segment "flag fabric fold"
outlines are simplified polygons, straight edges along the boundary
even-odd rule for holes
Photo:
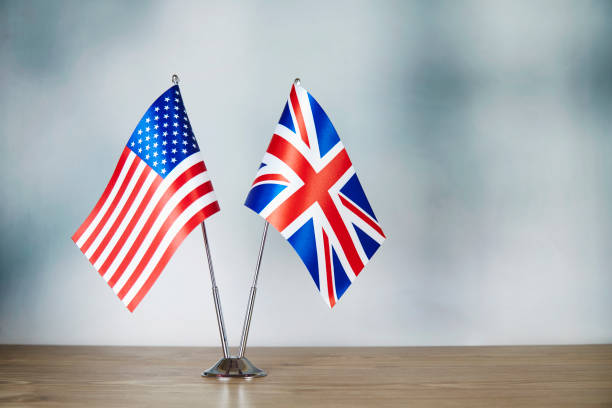
[[[345,149],[332,123],[318,102],[302,87],[294,84],[251,188],[244,204],[267,220],[290,243],[301,258],[323,298],[330,308],[335,305],[383,242],[385,236],[376,218]]]
[[[109,182],[93,210],[71,238],[95,268],[129,310],[133,311],[150,289],[178,247],[189,233],[209,216],[219,211],[219,206],[199,147],[187,116],[178,85],[174,85],[161,95],[150,107],[139,122],[123,150]]]

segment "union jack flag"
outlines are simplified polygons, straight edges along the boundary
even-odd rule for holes
[[[155,100],[140,120],[123,150],[113,174],[101,197],[90,214],[71,238],[95,268],[129,310],[133,311],[150,289],[178,247],[189,233],[209,216],[219,211],[219,206],[198,145],[186,112],[178,85],[174,85]]]
[[[326,303],[333,307],[384,241],[385,236],[368,201],[347,153],[326,113],[312,96],[298,84],[294,84],[277,126],[246,200],[245,205],[263,217],[287,239],[301,258]]]

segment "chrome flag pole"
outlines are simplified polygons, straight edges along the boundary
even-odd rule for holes
[[[247,342],[257,289],[257,284],[269,223],[265,221],[254,274],[248,300],[241,338],[238,356],[234,357],[224,358],[218,361],[216,365],[206,371],[201,375],[211,377],[240,377],[244,378],[261,377],[268,375],[265,371],[254,366],[245,356],[246,344]],[[293,85],[300,86],[300,78],[296,78]]]
[[[212,260],[210,253],[206,230],[204,220],[201,224],[203,236],[205,250],[207,258],[211,281],[214,302],[218,326],[222,347],[224,357],[228,358],[228,347],[224,321],[219,296],[218,289],[216,282]],[[174,74],[172,77],[172,81],[174,85],[178,85],[180,81],[178,75]]]
[[[210,275],[212,290],[218,326],[224,359],[229,357],[227,339],[224,320],[221,307],[218,288],[216,284],[216,281],[210,253],[205,224],[203,221],[201,224],[205,250],[207,258]]]
[[[206,229],[204,220],[201,224],[204,244],[210,275],[214,303],[216,315],[223,354],[224,358],[228,358],[229,356],[226,331],[221,306],[218,288],[216,284],[216,280],[210,252]],[[172,81],[174,85],[178,85],[180,81],[178,75],[174,74],[172,77]]]
[[[250,291],[249,297],[241,338],[238,358],[243,358],[245,352],[251,320],[257,287],[257,282],[259,274],[263,252],[267,235],[269,223],[265,220],[264,229],[262,235],[258,256],[252,284]]]
[[[250,291],[246,314],[245,316],[241,338],[238,358],[244,358],[245,353],[253,310],[257,287],[257,282],[259,274],[263,252],[267,235],[269,224],[266,219],[264,226],[255,270],[252,285]],[[294,86],[299,86],[301,82],[299,78],[294,79]]]
[[[268,375],[265,371],[258,368],[251,363],[244,355],[253,308],[257,283],[267,232],[269,224],[266,220],[264,227],[252,285],[251,289],[242,333],[239,353],[238,357],[228,357],[224,353],[224,357],[220,360],[212,367],[201,374],[205,377],[233,377],[249,379],[256,377],[262,377]]]
[[[229,357],[226,332],[224,320],[221,307],[218,289],[216,282],[207,236],[205,222],[202,222],[201,225],[203,236],[205,251],[206,254],[211,281],[213,297],[218,326],[224,359],[225,358]],[[174,74],[172,77],[172,82],[176,85],[178,85],[179,81],[178,75]]]
[[[267,235],[269,224],[266,219],[264,226],[255,270],[252,285],[250,291],[246,314],[245,316],[241,338],[238,358],[243,358],[245,353],[253,310],[257,287],[257,282],[259,274],[263,252]],[[294,86],[300,86],[300,79],[297,77],[294,81]]]

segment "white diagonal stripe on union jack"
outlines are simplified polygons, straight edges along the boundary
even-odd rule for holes
[[[323,298],[332,308],[383,242],[385,237],[366,197],[346,151],[328,117],[313,97],[304,89],[299,86],[292,86],[290,95],[250,191],[245,204],[270,222],[291,244],[304,262]]]
[[[209,216],[220,210],[198,146],[189,124],[178,86],[173,86],[158,98],[143,116],[123,151],[112,177],[96,206],[72,238],[94,267],[128,308],[132,312],[153,285],[179,245],[192,230]],[[169,123],[178,130],[163,130],[170,127]]]

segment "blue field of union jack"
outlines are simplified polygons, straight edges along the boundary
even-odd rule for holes
[[[385,236],[368,201],[347,153],[331,121],[316,100],[300,84],[292,86],[289,97],[246,200],[245,205],[263,217],[287,239],[302,259],[324,300],[330,307],[334,306],[384,241]]]

